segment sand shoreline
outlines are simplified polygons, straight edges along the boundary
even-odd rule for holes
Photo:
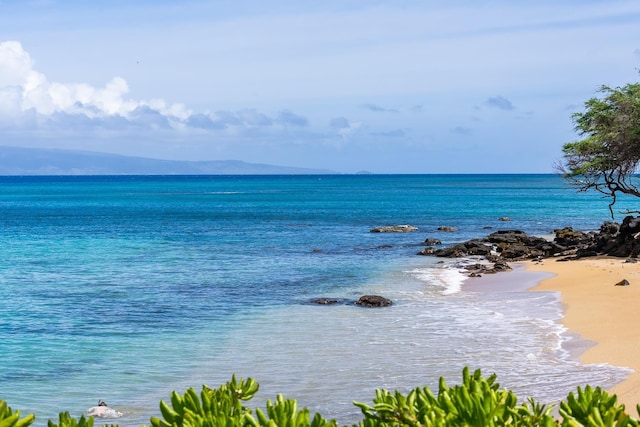
[[[563,325],[572,333],[577,334],[583,339],[594,343],[581,352],[580,359],[582,363],[589,364],[605,363],[613,366],[630,368],[633,372],[625,380],[608,390],[618,396],[618,401],[625,404],[629,414],[636,415],[636,404],[640,403],[640,324],[637,301],[640,301],[640,263],[628,263],[625,258],[596,257],[558,263],[555,259],[546,259],[539,263],[529,261],[524,263],[527,271],[553,273],[552,277],[541,280],[531,291],[555,291],[560,293],[564,311]],[[629,286],[614,286],[624,278],[629,282]]]

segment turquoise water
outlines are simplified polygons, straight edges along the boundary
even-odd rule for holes
[[[558,324],[561,308],[556,294],[524,291],[542,277],[518,271],[496,276],[494,281],[508,282],[507,291],[484,291],[482,287],[465,285],[456,261],[417,256],[424,238],[437,237],[446,245],[482,236],[498,229],[513,228],[542,236],[568,224],[582,230],[596,229],[609,215],[607,204],[596,195],[574,193],[559,177],[548,175],[400,175],[334,176],[0,177],[0,290],[0,398],[23,412],[35,412],[39,426],[65,409],[76,417],[102,399],[126,414],[116,421],[123,426],[141,426],[158,413],[158,401],[189,387],[216,386],[236,375],[256,378],[262,387],[255,404],[281,393],[344,424],[360,419],[352,400],[371,401],[375,388],[407,389],[424,385],[435,387],[441,374],[454,383],[465,365],[498,373],[501,384],[550,403],[562,398],[578,384],[611,385],[623,379],[627,370],[603,365],[581,366],[566,349],[572,338]],[[316,296],[353,300],[365,293],[379,293],[394,300],[394,307],[379,310],[361,309],[350,305],[318,306],[307,303]],[[420,231],[406,234],[369,233],[370,228],[390,224],[413,224]],[[457,233],[437,232],[440,225],[457,226]]]

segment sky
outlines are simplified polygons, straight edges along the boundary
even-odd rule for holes
[[[92,151],[173,160],[242,160],[246,162],[331,170],[344,173],[551,173],[562,158],[562,144],[578,139],[571,117],[604,85],[616,87],[640,81],[640,1],[536,0],[415,0],[337,0],[313,1],[268,0],[154,1],[0,0],[0,145]]]

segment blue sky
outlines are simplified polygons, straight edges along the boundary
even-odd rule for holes
[[[561,156],[561,145],[576,138],[571,117],[602,84],[617,86],[640,80],[640,1],[515,1],[511,0],[395,1],[145,1],[0,1],[0,145],[84,150],[176,160],[232,160],[332,170],[347,173],[365,170],[377,173],[550,173]]]

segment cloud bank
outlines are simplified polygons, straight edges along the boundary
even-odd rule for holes
[[[115,77],[109,81],[101,88],[96,88],[87,84],[50,82],[45,75],[34,69],[34,63],[29,53],[25,51],[20,43],[15,41],[0,42],[0,91],[3,101],[1,113],[5,116],[18,116],[26,114],[35,114],[41,116],[50,116],[56,114],[83,115],[90,119],[105,118],[111,116],[119,116],[126,119],[133,119],[142,112],[151,110],[169,119],[184,120],[190,113],[180,104],[168,105],[161,101],[137,101],[126,97],[129,90],[127,83],[123,78]]]
[[[35,69],[34,62],[29,53],[16,41],[0,42],[0,124],[3,128],[48,130],[57,128],[82,130],[95,129],[120,131],[127,130],[187,130],[225,131],[233,133],[246,132],[257,129],[305,128],[309,119],[285,109],[272,117],[252,109],[243,109],[236,111],[194,112],[181,103],[168,103],[161,99],[140,100],[129,97],[129,87],[126,80],[117,76],[108,81],[101,88],[82,83],[66,83],[49,81],[45,75]]]

